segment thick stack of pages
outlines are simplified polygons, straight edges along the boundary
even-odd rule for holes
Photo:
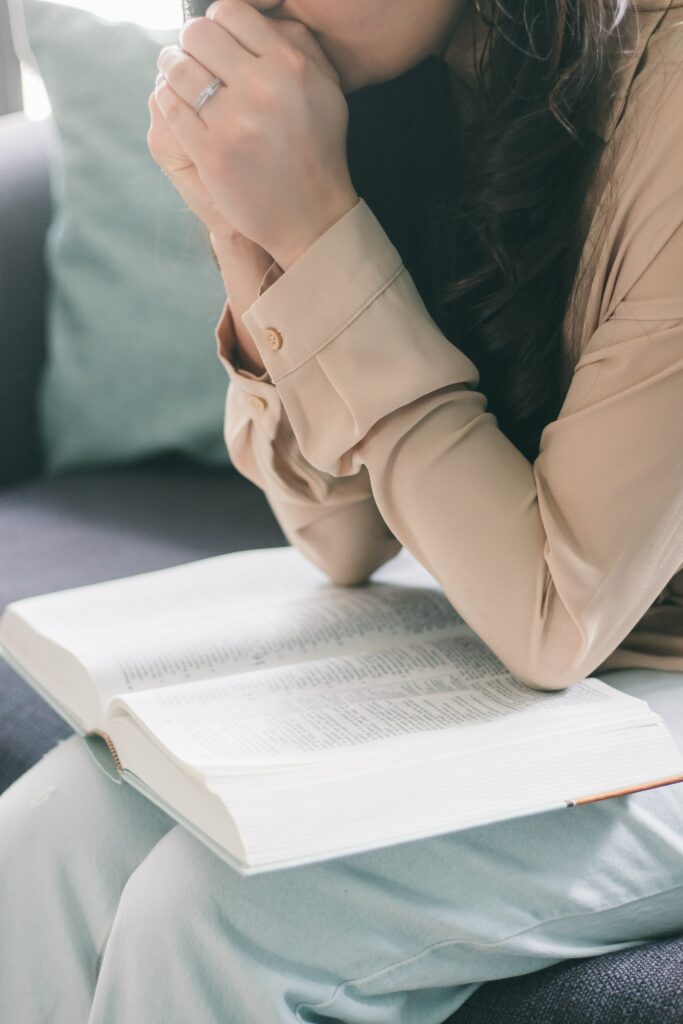
[[[646,703],[592,677],[563,690],[535,690],[518,681],[460,617],[430,575],[405,550],[360,587],[336,587],[292,546],[235,553],[145,574],[22,600],[9,605],[0,623],[1,654],[85,737],[105,770],[140,789],[244,875],[316,861],[682,781],[683,756],[664,722]]]

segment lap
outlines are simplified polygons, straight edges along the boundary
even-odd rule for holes
[[[55,746],[0,796],[0,852],[6,865],[8,857],[20,861],[27,872],[38,859],[48,861],[55,872],[67,872],[76,879],[96,870],[102,886],[110,875],[125,879],[156,842],[175,822],[126,784],[115,783],[96,764],[80,736],[73,735]]]
[[[114,784],[97,767],[78,736],[59,744],[0,797],[0,849],[5,908],[16,907],[18,923],[30,898],[45,918],[44,962],[47,968],[57,920],[88,920],[97,947],[114,919],[97,988],[92,1023],[114,1019],[149,1020],[140,1008],[148,998],[170,1023],[186,1019],[187,1007],[201,1006],[205,1022],[229,1019],[236,1024],[293,1020],[292,1007],[309,1008],[323,1019],[370,1022],[382,1007],[391,1021],[436,1024],[458,1008],[483,980],[526,973],[566,958],[603,953],[683,931],[683,784],[667,786],[564,810],[556,810],[326,862],[242,878],[130,786]],[[630,669],[604,673],[605,682],[648,701],[683,747],[683,674]]]
[[[207,1004],[205,1019],[248,1021],[244,994],[252,985],[264,1002],[263,1020],[292,1020],[281,1008],[299,1006],[338,1020],[370,1021],[368,1006],[386,1008],[389,1020],[437,1022],[451,1014],[483,980],[529,972],[568,957],[604,953],[683,931],[683,904],[679,897],[683,886],[683,785],[671,785],[564,810],[556,810],[326,862],[243,878],[177,825],[163,837],[132,876],[122,898],[100,996],[115,998],[109,978],[126,943],[172,961],[180,933],[185,951],[195,949],[204,995],[193,992],[189,999],[216,997],[215,1017]],[[604,674],[605,682],[647,700],[683,746],[683,674],[628,669]],[[182,985],[192,986],[193,965],[187,961]],[[223,982],[217,988],[209,983],[211,969]],[[153,923],[157,944],[152,953],[149,929]]]
[[[0,796],[0,911],[4,936],[12,936],[12,956],[0,957],[0,1020],[65,1024],[88,1019],[99,962],[123,889],[132,872],[174,822],[128,786],[115,784],[97,767],[80,736],[72,736],[52,749]]]

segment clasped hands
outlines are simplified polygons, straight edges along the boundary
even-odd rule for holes
[[[179,45],[164,47],[157,60],[160,75],[149,103],[152,120],[147,142],[152,156],[173,181],[177,171],[191,206],[216,236],[239,234],[262,248],[286,271],[320,236],[359,201],[349,174],[346,148],[348,109],[338,74],[310,30],[300,22],[266,17],[261,10],[273,6],[273,0],[216,0],[203,16],[186,21],[179,33]],[[216,76],[226,83],[196,113],[192,107],[201,91]]]

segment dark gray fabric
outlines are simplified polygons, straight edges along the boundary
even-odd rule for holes
[[[646,943],[641,946],[596,957],[565,961],[532,974],[485,983],[449,1020],[448,1024],[683,1024],[683,935]]]
[[[30,122],[21,114],[0,117],[0,484],[23,479],[39,472],[42,462],[36,414],[36,395],[44,354],[46,274],[43,259],[44,242],[50,215],[49,172],[49,154],[53,139],[49,122]]]
[[[126,469],[95,473],[66,475],[50,481],[40,479],[0,490],[0,610],[13,599],[157,569],[234,550],[281,545],[287,543],[262,492],[228,466],[225,471],[202,469],[179,457],[169,456]],[[56,714],[0,658],[0,791],[70,731]]]

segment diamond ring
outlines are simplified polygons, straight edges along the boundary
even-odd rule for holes
[[[198,112],[211,97],[218,91],[220,87],[226,84],[219,78],[214,78],[201,92],[198,97],[193,106],[194,111]]]

